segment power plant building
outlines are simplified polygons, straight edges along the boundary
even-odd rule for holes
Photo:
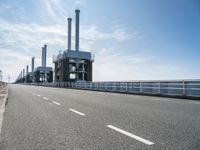
[[[38,83],[43,82],[53,82],[53,72],[52,67],[47,67],[46,64],[47,47],[47,45],[44,45],[42,48],[42,59],[41,59],[42,61],[41,66],[37,67],[34,72],[34,82]],[[34,61],[33,59],[32,61]],[[32,69],[34,69],[33,67]],[[33,65],[34,67],[34,64]]]
[[[62,53],[60,53],[56,56],[54,56],[53,61],[53,62],[55,65],[55,74],[54,81],[57,82],[65,82],[84,81],[92,81],[92,65],[93,61],[92,56],[90,52],[80,51],[79,48],[79,16],[80,10],[76,9],[78,10],[75,10],[76,17],[75,30],[75,50],[71,50],[71,23],[72,19],[70,18],[68,18],[68,49],[66,50]]]
[[[47,46],[48,45],[44,45],[42,48],[42,53],[41,66],[37,67],[36,69],[34,68],[35,64],[35,57],[32,57],[32,61],[31,72],[29,72],[29,67],[27,64],[26,69],[26,75],[25,73],[25,69],[22,70],[15,82],[16,83],[34,83],[49,82],[53,82],[53,71],[52,67],[47,67],[46,64],[47,47]]]

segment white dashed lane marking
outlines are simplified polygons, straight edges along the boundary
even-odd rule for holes
[[[48,98],[47,97],[43,97],[44,100],[48,100]]]
[[[154,143],[145,139],[135,135],[126,131],[119,128],[115,127],[111,125],[107,125],[107,127],[112,129],[120,133],[130,137],[143,143],[149,145],[153,145]]]
[[[53,101],[51,102],[57,105],[61,105],[61,104],[55,101]]]
[[[69,109],[69,110],[82,116],[85,116],[85,114],[74,109]]]

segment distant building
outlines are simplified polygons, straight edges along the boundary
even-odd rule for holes
[[[47,49],[47,45],[44,45],[44,47],[42,47],[42,65],[38,67],[35,69],[33,77],[34,81],[34,82],[38,83],[43,82],[53,82],[53,71],[52,67],[47,67],[46,64],[46,59]],[[32,69],[33,71],[34,67],[34,60],[32,60],[32,64],[33,62],[32,67],[33,65]]]

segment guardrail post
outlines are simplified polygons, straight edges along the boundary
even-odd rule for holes
[[[112,90],[115,91],[116,91],[116,83],[114,82],[112,82]]]
[[[143,90],[142,87],[142,82],[140,82],[140,92],[141,94]]]
[[[128,82],[125,83],[126,87],[126,92],[128,92]]]
[[[183,96],[187,95],[186,94],[185,82],[184,79],[182,83],[183,89]]]
[[[161,94],[161,84],[159,80],[158,85],[158,94]]]

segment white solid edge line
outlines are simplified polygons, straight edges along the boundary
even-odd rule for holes
[[[142,138],[133,134],[118,128],[111,125],[107,125],[107,127],[112,129],[123,134],[135,139],[136,140],[137,140],[148,145],[152,145],[155,143],[152,142]]]
[[[57,105],[61,105],[61,104],[55,101],[52,102]]]
[[[78,111],[70,108],[69,110],[82,116],[85,116],[85,114]]]
[[[44,100],[48,100],[48,98],[47,97],[43,97]]]

